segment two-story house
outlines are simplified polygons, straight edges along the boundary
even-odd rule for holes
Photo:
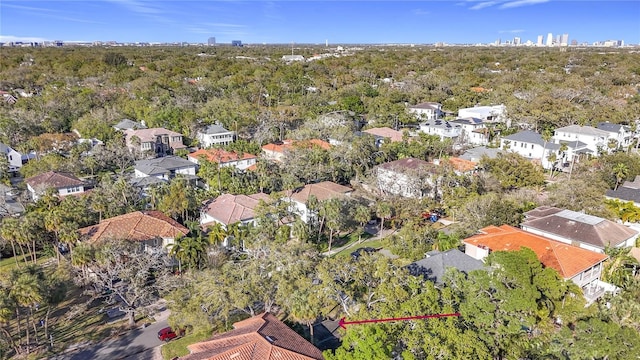
[[[25,164],[30,160],[34,159],[37,155],[33,152],[27,153],[21,153],[7,145],[0,143],[0,152],[4,153],[7,159],[9,166],[8,171],[11,173],[15,173]]]
[[[196,137],[200,144],[200,148],[207,148],[218,145],[227,145],[234,142],[235,134],[233,131],[230,131],[221,126],[216,124],[208,125],[208,126],[202,130],[196,133]]]
[[[523,230],[540,235],[561,242],[596,252],[604,253],[606,248],[612,248],[633,247],[640,234],[639,232],[628,227],[603,218],[569,210],[548,206],[542,206],[524,213],[525,218],[520,226]]]
[[[292,191],[290,190],[286,191],[283,200],[289,202],[289,211],[300,216],[301,220],[306,223],[314,217],[314,215],[307,207],[310,198],[313,196],[316,200],[320,202],[335,198],[339,198],[340,199],[351,195],[354,189],[329,181],[323,181],[323,182],[308,184]]]
[[[556,165],[555,162],[550,161],[549,158],[551,154],[555,154],[557,159],[560,157],[559,150],[561,145],[549,141],[545,141],[540,134],[529,130],[525,130],[508,136],[503,137],[500,141],[500,148],[504,151],[512,151],[526,158],[534,161],[540,163],[543,168],[550,169]]]
[[[607,291],[617,291],[616,287],[600,280],[604,261],[608,259],[607,255],[560,242],[507,225],[498,226],[491,226],[481,229],[478,234],[464,240],[465,248],[465,253],[476,259],[483,260],[493,251],[517,251],[523,248],[529,248],[535,253],[543,266],[556,270],[562,279],[573,281],[580,287],[588,303],[592,303],[602,296]]]
[[[432,102],[424,102],[426,103],[421,103],[414,105],[408,107],[408,112],[414,114],[418,119],[423,120],[430,120],[437,119],[443,116],[442,105],[438,103]]]
[[[378,189],[384,194],[388,194],[411,198],[434,197],[438,196],[437,179],[438,166],[420,159],[410,158],[404,158],[399,160],[381,164],[376,168],[376,172]]]
[[[588,126],[572,125],[556,129],[553,136],[554,142],[558,143],[567,142],[579,142],[584,143],[590,154],[597,156],[600,151],[608,152],[610,150],[608,147],[609,132]]]
[[[257,194],[242,195],[223,194],[214,199],[207,201],[200,212],[200,223],[202,227],[208,227],[219,223],[226,227],[235,223],[248,224],[255,224],[255,211],[261,201],[268,202],[270,199],[268,195],[263,193],[255,193]]]
[[[419,131],[420,131],[429,135],[434,135],[439,136],[441,140],[450,139],[456,142],[462,131],[462,128],[460,124],[455,123],[444,120],[435,119],[423,122],[419,124]]]
[[[482,119],[487,123],[505,123],[510,128],[510,120],[506,116],[506,106],[502,104],[501,105],[481,106],[477,106],[469,108],[462,108],[458,110],[458,118],[467,118],[469,117]]]
[[[487,145],[490,139],[489,130],[486,126],[484,119],[468,117],[470,118],[460,118],[452,121],[449,123],[459,126],[460,132],[458,138],[458,142],[463,145],[471,145],[480,146]]]
[[[171,180],[177,175],[181,175],[189,179],[196,179],[197,164],[188,160],[175,156],[165,156],[165,157],[143,160],[139,160],[135,162],[134,175],[135,178],[155,177],[164,180]]]
[[[200,164],[200,159],[205,159],[209,162],[219,164],[220,167],[234,167],[239,170],[245,170],[250,168],[256,164],[257,160],[257,156],[247,153],[239,154],[234,152],[230,152],[222,149],[210,148],[212,149],[201,149],[192,153],[187,156],[188,160],[193,162],[196,164]]]
[[[153,154],[156,156],[172,155],[176,150],[187,148],[183,143],[183,138],[182,134],[162,128],[151,128],[149,129],[125,129],[124,131],[127,147],[132,151],[137,151],[144,154]]]
[[[635,134],[631,131],[631,127],[626,125],[616,124],[611,123],[607,122],[600,122],[596,128],[600,130],[606,131],[609,135],[607,139],[616,141],[616,148],[625,149],[629,147],[633,141]]]
[[[30,193],[33,200],[36,201],[50,189],[54,189],[56,194],[59,196],[75,195],[85,193],[85,183],[81,180],[71,174],[59,172],[50,171],[26,179],[27,189]]]

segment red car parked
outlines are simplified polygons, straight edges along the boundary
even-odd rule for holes
[[[177,334],[170,328],[172,327],[168,327],[161,329],[158,333],[158,339],[162,341],[166,341],[167,342],[177,337]]]

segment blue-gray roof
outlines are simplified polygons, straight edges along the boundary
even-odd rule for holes
[[[192,162],[177,156],[167,156],[148,160],[139,160],[135,162],[135,166],[136,170],[148,175],[162,174],[178,169],[188,167],[194,167],[197,165]]]
[[[137,122],[129,119],[123,119],[113,127],[120,130],[133,129],[133,130],[138,129],[146,129],[147,127],[143,124],[141,122]]]
[[[471,271],[484,269],[484,263],[456,249],[452,249],[442,252],[429,252],[428,257],[408,265],[407,268],[412,276],[423,276],[428,280],[441,284],[447,268],[455,268],[463,273],[467,274]]]
[[[624,128],[627,132],[631,129],[627,126],[626,126],[619,124],[615,124],[607,122],[599,122],[596,128],[602,130],[609,132],[613,132],[617,133],[619,132],[621,128]]]
[[[540,134],[536,132],[528,130],[525,130],[520,132],[510,135],[503,137],[503,139],[511,141],[517,141],[527,143],[536,144],[544,147],[551,150],[558,150],[561,146],[550,141],[545,142]]]
[[[423,126],[437,128],[441,128],[450,129],[456,127],[461,127],[461,125],[451,122],[443,120],[437,119],[435,120],[431,120],[421,123],[420,126]]]
[[[451,122],[460,124],[479,125],[484,123],[484,120],[479,118],[469,117],[465,118],[461,118],[451,121]]]
[[[229,132],[228,130],[221,126],[216,124],[211,124],[213,125],[208,125],[202,132],[202,133],[210,135],[215,134],[225,133]]]
[[[502,150],[498,148],[488,148],[484,146],[476,147],[475,148],[469,149],[463,154],[459,157],[462,159],[475,162],[479,162],[481,158],[485,155],[490,158],[496,158],[497,156]]]

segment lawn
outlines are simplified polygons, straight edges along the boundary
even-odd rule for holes
[[[173,359],[177,357],[188,355],[190,353],[186,346],[198,342],[211,338],[211,334],[208,332],[202,332],[200,333],[189,334],[181,338],[173,340],[169,342],[161,347],[161,351],[163,358],[168,360]]]
[[[364,240],[360,243],[344,249],[341,251],[333,255],[334,257],[338,257],[340,258],[349,256],[352,252],[360,248],[369,247],[371,247],[377,249],[382,247],[382,241],[379,239],[376,239],[372,240]]]

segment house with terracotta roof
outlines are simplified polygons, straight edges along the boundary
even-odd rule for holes
[[[266,159],[281,162],[283,161],[287,152],[299,148],[309,148],[318,147],[325,150],[329,150],[331,148],[331,144],[325,141],[317,139],[303,140],[295,140],[287,139],[281,142],[270,143],[262,146],[262,151]]]
[[[255,193],[257,194],[243,195],[223,194],[206,202],[200,213],[200,223],[202,227],[206,227],[214,225],[218,223],[222,224],[225,228],[230,225],[235,223],[248,224],[255,222],[255,211],[261,201],[266,202],[270,200],[269,195],[262,193]]]
[[[412,158],[404,158],[402,159],[386,163],[379,165],[376,169],[376,173],[378,189],[384,194],[397,195],[397,196],[413,198],[432,197],[437,197],[437,189],[436,189],[438,166],[423,160]]]
[[[442,160],[438,159],[434,160],[434,164],[442,166],[450,166],[457,175],[468,174],[472,173],[476,170],[478,163],[473,161],[463,159],[459,157],[450,157]]]
[[[426,120],[430,120],[439,118],[443,116],[442,105],[438,103],[434,102],[426,102],[413,105],[408,107],[408,112],[413,114],[420,119]]]
[[[69,173],[50,171],[26,179],[27,189],[30,193],[33,200],[36,201],[49,189],[54,189],[58,196],[77,195],[85,192],[85,183],[73,175]]]
[[[153,154],[156,156],[163,156],[173,154],[177,150],[187,148],[183,143],[183,135],[173,131],[162,128],[150,128],[148,129],[127,129],[123,130],[127,147],[132,151],[136,151],[145,154]]]
[[[507,225],[498,226],[491,226],[481,229],[478,234],[463,240],[465,247],[465,253],[476,259],[482,260],[492,252],[499,251],[517,251],[523,248],[528,248],[535,252],[539,260],[545,267],[552,268],[557,271],[561,278],[572,281],[582,288],[583,293],[588,303],[595,301],[607,291],[616,292],[616,287],[600,280],[604,261],[608,259],[607,255],[597,252],[577,247]]]
[[[270,313],[264,313],[233,324],[234,329],[228,332],[215,335],[210,339],[187,346],[190,354],[179,358],[181,360],[228,360],[232,359],[239,360],[319,360],[324,359],[322,352]]]
[[[524,213],[525,218],[520,226],[523,230],[565,243],[593,251],[604,253],[607,247],[613,248],[632,247],[640,235],[638,231],[606,219],[574,211],[548,206],[542,206]]]
[[[335,198],[342,199],[351,195],[354,189],[329,181],[323,181],[323,182],[308,184],[292,191],[290,190],[286,191],[283,200],[290,202],[289,211],[299,215],[302,221],[306,223],[314,216],[307,208],[307,204],[312,195],[318,201],[320,202]]]
[[[185,235],[190,231],[185,227],[159,211],[138,211],[102,220],[98,224],[86,227],[79,230],[82,238],[89,243],[94,244],[112,240],[126,240],[140,243],[146,248],[150,247],[157,248],[166,248],[168,245],[173,244],[176,237]]]
[[[200,149],[188,155],[186,159],[199,165],[200,159],[205,159],[212,163],[219,164],[220,167],[234,167],[239,170],[245,170],[256,164],[257,160],[257,156],[249,153],[238,154],[238,153],[215,148],[208,149]]]
[[[370,128],[361,132],[366,133],[372,135],[376,138],[376,145],[380,146],[383,142],[399,142],[403,141],[403,132],[392,129],[388,127],[382,127],[378,128]],[[381,138],[381,141],[377,140]]]

